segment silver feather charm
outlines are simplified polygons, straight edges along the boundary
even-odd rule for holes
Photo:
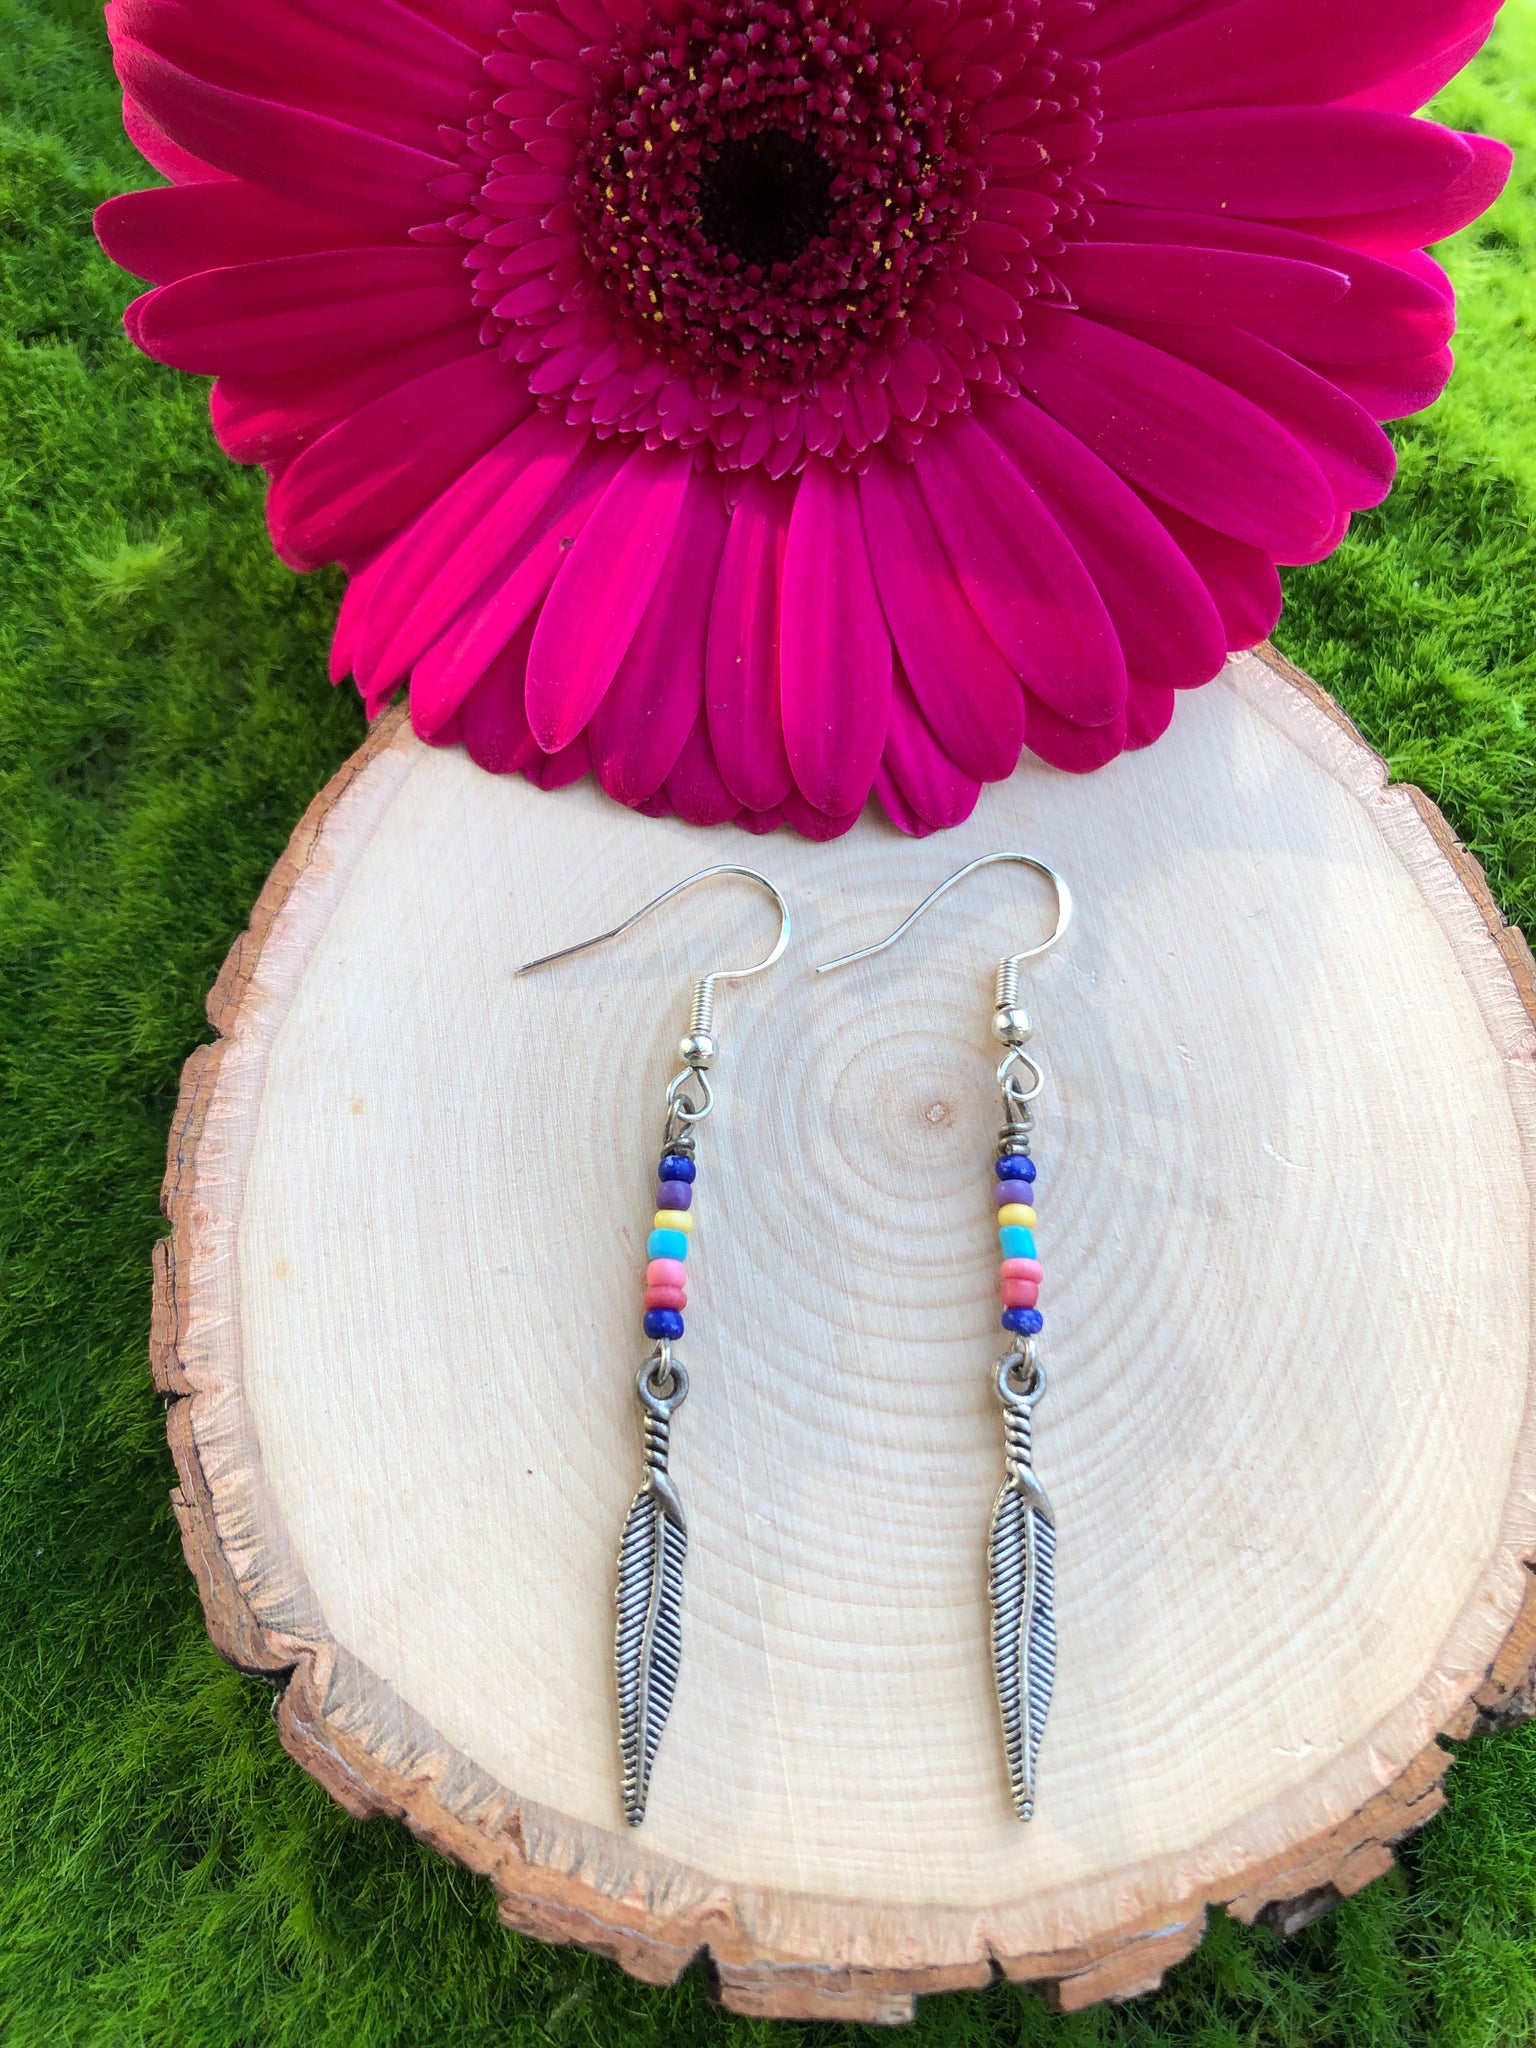
[[[1013,1804],[1020,1820],[1029,1821],[1034,1815],[1037,1761],[1051,1699],[1055,1671],[1054,1566],[1056,1541],[1054,1513],[1032,1467],[1031,1412],[1045,1385],[1029,1341],[1027,1351],[1011,1354],[999,1363],[997,1383],[1005,1414],[1005,1477],[993,1510],[989,1548],[989,1575],[993,1662]]]
[[[675,1691],[681,1655],[681,1609],[687,1533],[682,1509],[667,1470],[671,1416],[687,1395],[688,1377],[664,1341],[641,1371],[636,1385],[644,1412],[646,1476],[625,1521],[618,1562],[616,1664],[625,1817],[632,1828],[644,1821],[652,1768]],[[657,1391],[657,1381],[670,1389],[665,1395]]]

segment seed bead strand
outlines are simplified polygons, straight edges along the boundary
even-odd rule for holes
[[[694,1222],[692,1208],[697,1169],[695,1161],[679,1152],[664,1152],[658,1167],[655,1211],[647,1246],[648,1261],[644,1298],[643,1330],[646,1338],[675,1340],[684,1336],[683,1310],[687,1307],[686,1262]]]
[[[1036,1166],[1029,1157],[1001,1149],[996,1164],[995,1200],[1001,1250],[1000,1281],[1003,1329],[1020,1336],[1034,1336],[1043,1329],[1043,1318],[1036,1306],[1043,1274],[1034,1234],[1035,1224]]]

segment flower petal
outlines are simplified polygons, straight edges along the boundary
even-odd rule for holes
[[[740,803],[727,787],[716,764],[705,713],[702,709],[664,786],[679,818],[692,824],[709,825],[724,823],[738,815]]]
[[[1340,98],[1340,104],[1407,113],[1417,112],[1428,104],[1481,50],[1491,33],[1496,16],[1491,13],[1472,30],[1415,65],[1358,92]]]
[[[124,321],[137,345],[160,361],[190,372],[259,375],[320,368],[339,359],[376,352],[381,334],[399,346],[462,321],[467,294],[458,261],[453,251],[410,246],[352,249],[284,257],[185,277],[135,301]]]
[[[884,743],[890,703],[891,644],[865,546],[856,481],[822,459],[809,462],[796,494],[784,556],[781,591],[781,703],[785,745],[796,785],[812,805],[831,816],[857,812],[867,798]]]
[[[1065,8],[1060,26],[1053,25],[1052,35],[1062,49],[1076,57],[1097,57],[1104,63],[1122,50],[1135,48],[1166,31],[1170,25],[1191,17],[1200,18],[1228,8],[1230,0],[1173,0],[1118,0],[1118,4],[1085,8],[1078,12]]]
[[[506,0],[415,0],[421,11],[460,36],[471,47],[481,51],[493,47],[498,34],[506,25]]]
[[[1296,219],[1289,224],[1301,231],[1324,235],[1362,250],[1387,254],[1424,247],[1454,234],[1484,213],[1504,191],[1513,167],[1513,155],[1506,145],[1490,137],[1469,134],[1460,138],[1472,153],[1472,162],[1458,178],[1435,196],[1417,203],[1374,211],[1315,219]]]
[[[796,789],[790,789],[780,807],[783,824],[813,842],[825,843],[845,835],[860,819],[865,807],[862,802],[852,810],[840,813],[828,813],[815,806]]]
[[[1161,688],[1192,688],[1210,681],[1222,667],[1227,649],[1221,619],[1202,582],[1159,522],[1123,481],[1068,431],[1026,399],[988,401],[980,413],[986,428],[1040,493],[1096,585],[1119,638],[1130,683]]]
[[[1027,686],[1049,699],[1065,717],[1087,724],[1102,724],[1118,715],[1126,686],[1123,656],[1104,607],[1086,570],[1039,499],[1009,459],[973,418],[958,414],[943,433],[927,436],[917,450],[916,468],[927,508],[964,592],[980,622]]]
[[[411,687],[440,707],[456,704],[542,600],[625,458],[623,445],[611,443],[585,443],[550,497],[541,504],[510,543],[492,555],[482,580],[427,646],[414,656]],[[477,560],[485,562],[483,529],[437,579],[449,587],[444,601],[449,603],[462,566],[469,573]],[[399,644],[384,666],[408,658],[409,639]]]
[[[218,7],[179,5],[176,0],[119,0],[113,11],[115,39],[131,38],[191,76],[269,100],[337,118],[437,154],[437,124],[462,119],[466,99],[484,80],[479,60],[463,43],[395,0],[326,0],[324,7],[284,4],[284,0],[220,0]]]
[[[1354,511],[1379,504],[1386,497],[1397,468],[1393,445],[1368,412],[1344,391],[1257,337],[1235,328],[1180,328],[1169,325],[1137,330],[1143,339],[1174,354],[1244,395],[1294,438],[1325,476],[1339,509]]]
[[[1307,559],[1332,529],[1336,507],[1326,479],[1300,445],[1255,404],[1174,356],[1083,316],[1033,310],[1026,318],[1027,346],[1021,355],[1021,381],[1034,399],[1134,486],[1166,500],[1200,520],[1281,558]]]
[[[292,254],[358,246],[357,226],[310,210],[235,178],[221,178],[121,194],[101,204],[92,222],[99,241],[115,263],[154,284],[165,284],[195,273]]]
[[[546,792],[558,790],[584,778],[590,771],[589,749],[585,734],[581,734],[568,746],[556,754],[546,755],[536,751],[521,771],[528,781]]]
[[[290,458],[351,413],[433,369],[479,352],[474,322],[439,330],[391,354],[341,361],[322,370],[266,376],[221,376],[209,394],[212,425],[221,446],[236,462],[276,464]]]
[[[1165,733],[1172,721],[1176,705],[1176,692],[1171,688],[1163,688],[1149,683],[1133,681],[1127,700],[1126,751],[1139,750],[1151,745]]]
[[[128,140],[155,170],[175,184],[197,184],[228,178],[230,174],[192,154],[173,141],[129,92],[124,91],[122,106],[123,127]]]
[[[706,703],[709,739],[719,774],[739,804],[758,812],[778,805],[793,783],[782,727],[780,692],[780,583],[795,489],[752,472],[745,478],[734,510],[713,597],[706,660]]]
[[[495,774],[515,773],[530,764],[538,750],[527,720],[525,705],[525,675],[528,650],[533,636],[534,620],[530,617],[465,697],[457,713],[458,728],[465,747],[478,765]]]
[[[1026,746],[1041,759],[1070,773],[1088,774],[1106,765],[1126,749],[1127,719],[1123,706],[1113,721],[1096,727],[1082,727],[1062,717],[1032,692],[1026,690]]]
[[[1350,395],[1379,422],[1412,416],[1434,403],[1445,389],[1455,365],[1450,348],[1444,348],[1423,357],[1365,364],[1317,363],[1316,371]]]
[[[969,818],[979,797],[983,779],[969,775],[957,765],[931,729],[899,664],[894,669],[890,720],[882,763],[883,775],[877,775],[875,790],[902,830],[926,832],[948,828]],[[1017,691],[1022,711],[1023,692]]]
[[[875,778],[873,792],[891,823],[905,836],[919,838],[929,837],[937,828],[927,825],[914,810],[882,761]]]
[[[705,659],[711,599],[729,527],[719,478],[706,474],[692,477],[668,557],[643,616],[611,684],[595,710],[589,732],[594,770],[607,794],[633,805],[657,793],[670,773],[703,706]]]
[[[1349,278],[1342,272],[1313,263],[1227,249],[1106,241],[1073,243],[1052,259],[1052,270],[1087,311],[1142,320],[1250,326],[1257,320],[1287,315],[1303,325],[1349,292]]]
[[[1260,218],[1342,215],[1414,204],[1441,194],[1468,170],[1472,153],[1458,135],[1423,120],[1392,114],[1321,107],[1236,107],[1118,122],[1107,127],[1092,172],[1110,200]]]
[[[1095,224],[1110,236],[1141,244],[1195,246],[1235,250],[1315,265],[1342,276],[1348,285],[1346,295],[1329,304],[1294,313],[1279,303],[1267,310],[1251,305],[1244,319],[1230,319],[1294,354],[1344,360],[1384,359],[1431,350],[1447,342],[1454,325],[1454,303],[1443,275],[1432,265],[1426,277],[1342,246],[1320,235],[1299,233],[1290,227],[1103,203],[1095,208]]]
[[[1229,652],[1243,651],[1264,641],[1278,622],[1282,607],[1282,589],[1275,563],[1267,553],[1195,521],[1170,506],[1149,499],[1150,507],[1195,569],[1222,618]]]
[[[908,687],[947,755],[975,780],[997,779],[1012,772],[1023,745],[1024,710],[1021,683],[981,624],[956,580],[930,518],[913,468],[880,455],[870,465],[859,485],[864,530],[884,614],[904,668]]]
[[[1099,75],[1102,109],[1115,121],[1146,114],[1222,106],[1292,106],[1338,100],[1426,60],[1448,43],[1471,34],[1488,10],[1488,0],[1394,0],[1390,7],[1337,0],[1238,0],[1107,59]]]
[[[369,571],[370,601],[358,629],[356,677],[366,688],[404,674],[488,575],[506,558],[554,496],[583,449],[585,436],[538,412],[519,425],[470,469],[388,547]],[[355,609],[356,582],[348,591],[342,612]],[[480,673],[496,649],[493,645],[469,680]],[[521,620],[509,621],[504,641]]]
[[[404,229],[431,218],[436,210],[426,186],[454,169],[451,161],[363,131],[353,125],[227,89],[193,77],[132,40],[123,40],[114,51],[118,73],[128,91],[172,141],[204,161],[295,201],[376,226]]]
[[[583,730],[615,673],[659,578],[681,513],[691,469],[690,456],[676,449],[653,452],[640,445],[616,473],[561,565],[541,611],[528,662],[527,701],[530,724],[543,751],[560,751]]]
[[[275,482],[268,499],[268,518],[275,549],[295,569],[313,569],[399,530],[533,410],[533,399],[491,352],[482,350],[401,385],[360,409],[304,449]]]

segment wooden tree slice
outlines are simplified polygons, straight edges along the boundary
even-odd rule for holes
[[[1536,1104],[1531,958],[1429,801],[1398,787],[1330,702],[1275,658],[1244,657],[1182,705],[1167,739],[1084,780],[1026,766],[953,834],[916,844],[870,818],[832,846],[647,821],[580,787],[553,798],[418,744],[396,714],[310,807],[209,999],[217,1039],[190,1059],[171,1143],[154,1344],[181,1480],[176,1506],[215,1642],[235,1664],[278,1680],[284,1742],[353,1814],[389,1813],[494,1881],[509,1926],[595,1949],[657,1983],[707,1953],[725,2003],[742,2012],[899,2021],[916,1993],[1010,1977],[1047,1982],[1066,2008],[1145,1989],[1197,1943],[1210,1904],[1291,1928],[1390,1866],[1390,1844],[1436,1809],[1448,1756],[1436,1741],[1527,1712],[1536,1629],[1530,1181]],[[689,1403],[676,1424],[672,1464],[690,1514],[683,1673],[642,1830],[622,1825],[611,1659],[614,1551],[640,1465],[633,1383],[650,1177],[689,979],[772,931],[767,905],[742,884],[694,893],[614,946],[515,981],[517,962],[587,935],[712,858],[760,863],[792,898],[796,943],[771,976],[721,993],[717,1113],[702,1135]],[[1039,1128],[1050,1392],[1037,1413],[1037,1456],[1059,1523],[1060,1669],[1033,1824],[1012,1818],[988,1667],[983,1543],[1001,1461],[990,1152],[997,1115],[988,1024],[992,963],[1037,933],[1044,901],[1019,869],[977,875],[890,955],[818,980],[812,964],[877,937],[962,860],[1013,845],[1063,867],[1080,903],[1069,940],[1025,975],[1047,1082]]]

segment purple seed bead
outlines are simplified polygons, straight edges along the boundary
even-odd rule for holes
[[[693,1186],[689,1183],[677,1180],[665,1180],[658,1182],[656,1208],[686,1211],[691,1208],[693,1197]]]
[[[1036,1197],[1035,1183],[1015,1180],[997,1182],[994,1198],[997,1208],[1020,1202],[1032,1204]]]

